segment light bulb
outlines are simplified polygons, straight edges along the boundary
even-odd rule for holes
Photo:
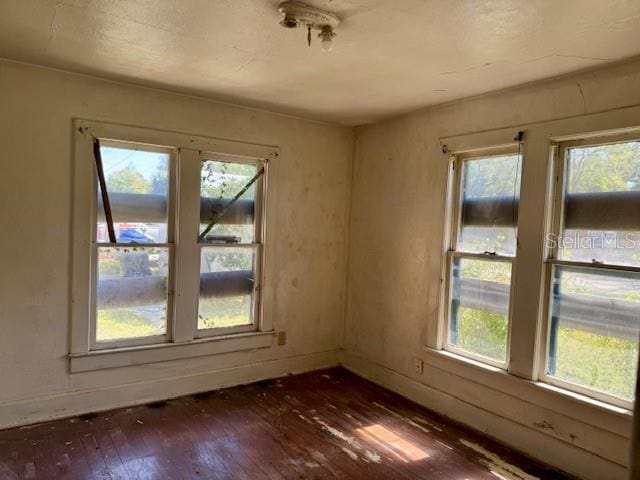
[[[331,26],[326,25],[322,27],[322,28],[318,36],[321,40],[321,50],[324,52],[330,52],[332,49],[332,40],[335,35]]]
[[[330,37],[326,37],[321,39],[321,50],[326,53],[332,51],[333,44],[332,43],[332,38]]]

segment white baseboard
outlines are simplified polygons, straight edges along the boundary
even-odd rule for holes
[[[431,387],[381,365],[346,351],[343,355],[343,366],[354,373],[447,417],[464,424],[493,438],[542,462],[587,480],[626,480],[628,471],[624,466],[601,457],[593,453],[560,440],[469,403],[446,392]]]
[[[153,380],[86,391],[78,391],[8,403],[0,404],[0,429],[22,426],[41,422],[136,405],[238,385],[284,376],[291,373],[301,373],[340,365],[342,350],[332,350],[328,351],[209,371],[187,376]]]

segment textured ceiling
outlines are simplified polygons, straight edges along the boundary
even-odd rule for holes
[[[0,0],[0,57],[40,64],[163,88],[314,118],[349,124],[366,123],[414,109],[582,69],[640,54],[640,0],[308,0],[314,5],[335,11],[344,21],[338,29],[333,53],[323,54],[317,42],[308,49],[304,30],[286,30],[278,25],[277,0]]]

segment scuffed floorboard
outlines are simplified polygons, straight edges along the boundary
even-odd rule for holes
[[[0,432],[0,479],[141,479],[360,479],[525,480],[570,478],[535,462],[342,369],[336,368],[151,404]]]

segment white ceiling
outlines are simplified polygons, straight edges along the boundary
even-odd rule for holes
[[[640,0],[308,0],[311,4],[334,11],[344,20],[338,29],[333,52],[323,55],[317,42],[308,49],[304,29],[287,30],[278,25],[277,0],[0,0],[0,57],[14,59],[230,101],[313,118],[349,124],[365,123],[414,109],[590,67],[640,54]]]

